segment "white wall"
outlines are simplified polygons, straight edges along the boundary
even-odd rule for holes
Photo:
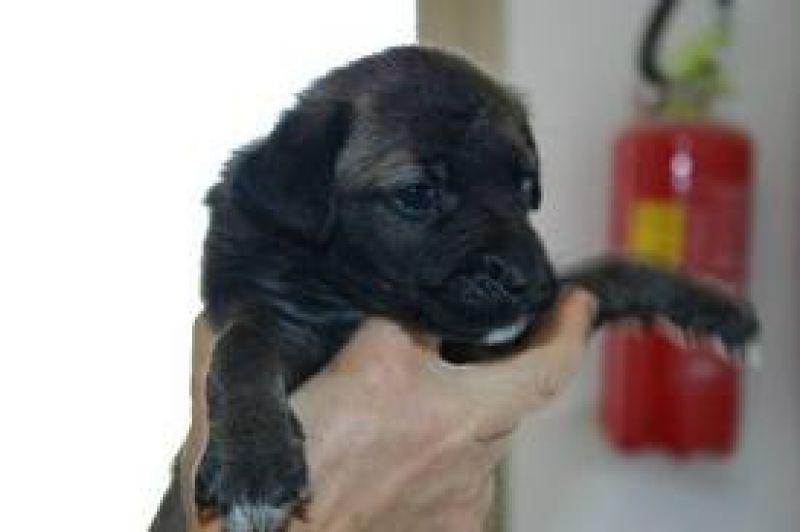
[[[763,353],[766,360],[760,372],[747,374],[743,440],[739,452],[727,462],[703,458],[683,463],[654,454],[626,460],[611,452],[599,434],[596,418],[597,357],[593,355],[578,380],[557,404],[525,423],[517,439],[512,464],[512,523],[514,532],[646,531],[651,532],[788,532],[800,530],[800,242],[800,3],[795,0],[744,0],[737,3],[737,42],[731,62],[738,95],[726,109],[750,129],[757,143],[758,154],[752,263],[752,293],[764,322]],[[545,209],[535,220],[556,258],[563,262],[602,251],[605,238],[609,157],[613,133],[629,118],[632,76],[632,55],[650,0],[508,0],[506,19],[508,25],[509,75],[513,83],[529,94],[544,163]],[[711,2],[694,1],[679,19],[701,17]]]
[[[0,318],[3,340],[0,362],[0,499],[4,510],[0,528],[11,530],[144,531],[166,484],[169,463],[189,424],[190,325],[198,310],[199,261],[206,216],[200,200],[233,147],[267,131],[278,113],[310,79],[347,60],[392,44],[414,41],[414,1],[323,0],[195,2],[190,0],[78,1],[34,0],[0,5]]]

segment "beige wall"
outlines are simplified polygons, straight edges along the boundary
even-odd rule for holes
[[[752,294],[764,320],[763,354],[766,360],[761,371],[747,374],[743,440],[739,453],[726,463],[703,458],[681,463],[655,454],[626,460],[609,451],[599,434],[596,421],[597,357],[592,357],[578,380],[558,403],[522,426],[513,455],[512,530],[516,532],[677,532],[795,532],[800,529],[800,278],[800,33],[800,3],[795,0],[738,1],[738,37],[731,59],[737,97],[726,110],[750,128],[758,147],[753,246]],[[614,132],[629,118],[632,77],[632,53],[649,0],[507,0],[506,71],[513,83],[527,94],[533,111],[533,122],[543,156],[544,210],[533,219],[558,261],[562,263],[602,251],[604,243],[610,146]],[[681,18],[701,16],[707,2],[686,3],[690,12]]]
[[[800,529],[800,215],[800,30],[800,4],[795,0],[743,0],[737,3],[737,35],[730,65],[737,97],[721,107],[725,115],[743,123],[752,132],[757,149],[751,292],[764,322],[762,370],[746,374],[741,450],[727,462],[702,457],[683,462],[653,453],[626,460],[610,450],[599,433],[596,415],[599,358],[594,348],[576,383],[553,406],[522,424],[511,462],[510,529],[516,532],[642,532],[795,532]],[[544,208],[533,219],[557,262],[563,264],[604,251],[609,157],[614,134],[630,117],[633,84],[633,54],[650,0],[418,0],[418,32],[423,42],[462,49],[511,82],[527,96],[543,160]],[[685,2],[677,18],[681,22],[666,41],[676,41],[710,18],[709,2]]]
[[[489,71],[499,75],[503,73],[506,54],[503,30],[504,17],[503,12],[505,4],[503,0],[417,0],[417,30],[419,41],[424,44],[434,45],[463,51]]]

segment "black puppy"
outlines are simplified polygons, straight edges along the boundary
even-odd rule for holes
[[[207,197],[212,217],[205,247],[202,283],[206,314],[216,334],[208,385],[210,437],[195,485],[198,506],[222,513],[227,531],[274,531],[307,488],[302,430],[288,406],[287,395],[333,357],[366,315],[379,314],[424,327],[450,343],[449,356],[512,343],[552,305],[563,283],[576,283],[591,289],[600,300],[598,323],[617,318],[666,316],[683,328],[720,337],[730,347],[738,348],[755,333],[756,323],[750,308],[712,289],[664,271],[619,260],[600,262],[558,279],[527,216],[540,202],[538,157],[523,107],[511,93],[462,59],[432,49],[400,47],[356,61],[317,80],[284,115],[271,134],[237,153]]]

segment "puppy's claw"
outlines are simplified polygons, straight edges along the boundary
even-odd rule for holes
[[[636,317],[628,317],[620,320],[619,325],[625,329],[628,333],[634,336],[640,337],[644,335],[646,329],[644,324],[642,320]]]
[[[710,339],[711,348],[715,355],[724,360],[728,361],[731,359],[731,355],[728,350],[723,340],[720,337],[716,336]]]
[[[683,330],[682,330],[670,321],[664,318],[658,318],[655,322],[654,326],[659,333],[675,346],[684,350],[688,348],[688,343],[686,335]]]

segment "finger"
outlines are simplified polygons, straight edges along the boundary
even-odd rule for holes
[[[195,321],[193,328],[192,353],[192,384],[191,388],[192,406],[192,419],[188,435],[181,452],[179,472],[181,478],[182,494],[182,500],[187,518],[188,529],[192,531],[210,531],[215,529],[202,527],[198,519],[194,499],[194,481],[200,460],[205,450],[208,432],[208,417],[206,395],[206,385],[208,372],[210,367],[213,336],[211,329],[206,319],[201,315]]]
[[[205,316],[202,314],[195,319],[193,326],[192,349],[192,379],[191,383],[192,387],[191,392],[193,397],[204,397],[204,393],[206,378],[210,367],[212,346],[213,342],[213,334],[210,326]]]
[[[202,519],[195,519],[187,523],[187,532],[222,532],[221,520],[217,517],[212,518]]]
[[[553,312],[547,316],[543,325],[536,330],[532,336],[521,349],[526,350],[536,346],[556,343],[563,346],[573,348],[583,345],[591,329],[597,310],[597,301],[594,295],[584,289],[575,287],[567,289],[561,294]]]
[[[474,409],[475,430],[479,433],[476,437],[490,439],[495,435],[510,431],[525,414],[557,393],[574,373],[584,349],[587,336],[590,331],[596,308],[595,300],[588,292],[578,289],[571,289],[562,295],[548,320],[521,349],[508,359],[467,366],[458,371],[452,371],[452,376]]]
[[[546,397],[554,394],[576,369],[582,355],[596,315],[597,303],[593,295],[582,289],[569,289],[561,297],[546,326],[521,347],[520,351],[512,362],[516,362],[526,368],[533,366],[529,375],[538,377],[534,387]]]
[[[476,504],[477,511],[477,515],[481,517],[480,522],[484,525],[478,530],[487,530],[492,516],[492,510],[494,505],[496,488],[494,474],[484,483],[484,488],[481,492],[479,499]]]
[[[478,488],[466,505],[463,501],[458,501],[455,507],[443,508],[442,513],[446,520],[443,527],[449,530],[457,530],[461,532],[480,532],[491,529],[492,510],[495,494],[495,484],[493,476],[488,476]]]

